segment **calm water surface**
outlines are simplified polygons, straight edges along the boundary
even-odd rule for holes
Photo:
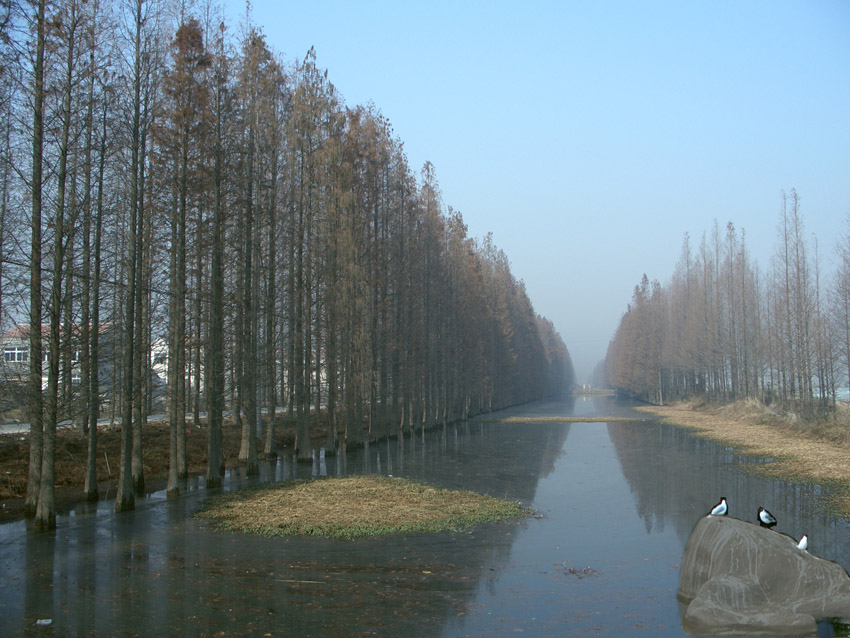
[[[848,520],[827,515],[822,486],[763,479],[746,470],[763,459],[742,459],[722,445],[697,439],[685,432],[645,419],[610,399],[546,402],[509,410],[498,416],[635,416],[634,422],[502,424],[475,421],[404,440],[377,443],[339,458],[317,458],[312,467],[284,459],[265,471],[265,480],[372,473],[405,476],[444,487],[469,489],[521,501],[537,510],[534,519],[478,527],[470,533],[402,536],[349,542],[294,538],[259,538],[220,533],[190,516],[203,499],[202,479],[193,481],[181,498],[169,501],[160,492],[138,502],[136,512],[115,516],[111,501],[60,516],[55,534],[31,534],[22,523],[0,526],[0,635],[149,635],[394,636],[605,635],[682,636],[677,594],[681,554],[694,523],[724,494],[734,516],[753,520],[759,504],[768,507],[779,520],[778,529],[795,537],[808,533],[811,552],[850,567]],[[229,490],[244,483],[235,474],[228,479]],[[35,626],[38,619],[52,619],[50,628]]]

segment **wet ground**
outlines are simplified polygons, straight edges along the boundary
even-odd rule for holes
[[[808,533],[810,552],[850,567],[849,521],[826,514],[821,486],[764,479],[747,470],[761,459],[742,459],[725,447],[637,416],[633,422],[505,424],[475,421],[399,441],[381,442],[339,458],[317,459],[311,467],[284,459],[264,472],[266,479],[374,473],[409,477],[444,487],[469,489],[518,500],[537,510],[529,520],[483,526],[462,534],[396,536],[352,542],[297,538],[264,538],[220,533],[190,516],[203,498],[203,479],[195,479],[181,498],[167,501],[160,492],[137,502],[137,511],[115,516],[111,499],[98,507],[82,506],[60,519],[55,534],[32,534],[22,522],[0,526],[0,635],[91,635],[452,636],[682,635],[676,592],[683,549],[694,523],[724,494],[733,516],[753,520],[759,504],[767,507],[779,520],[778,530],[796,537]],[[622,416],[634,413],[609,398],[562,403],[540,403],[507,411],[503,416]],[[236,475],[229,477],[231,489],[244,482]]]

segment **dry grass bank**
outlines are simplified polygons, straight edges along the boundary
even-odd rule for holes
[[[837,418],[814,423],[804,423],[793,414],[779,414],[754,399],[725,406],[710,406],[702,404],[684,404],[641,407],[639,411],[657,415],[670,424],[695,430],[698,435],[732,445],[743,453],[774,458],[774,462],[757,466],[758,470],[775,477],[833,483],[842,487],[833,504],[846,515],[850,515],[850,408],[841,405]]]
[[[360,476],[309,481],[293,481],[225,494],[212,498],[197,516],[217,521],[223,529],[265,535],[309,535],[348,539],[394,533],[439,532],[463,530],[480,523],[528,515],[528,511],[517,503],[471,492],[439,489],[404,479],[373,476]]]

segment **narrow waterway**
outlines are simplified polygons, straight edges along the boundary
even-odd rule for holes
[[[822,486],[769,480],[748,471],[748,466],[766,460],[740,458],[727,448],[644,418],[608,398],[572,402],[545,402],[513,409],[497,416],[635,416],[635,421],[604,423],[496,423],[477,420],[399,441],[380,442],[338,458],[317,458],[311,467],[284,459],[264,472],[266,480],[367,473],[405,476],[441,486],[474,490],[521,501],[537,510],[533,519],[482,526],[468,533],[400,536],[349,542],[307,538],[266,538],[220,533],[190,516],[205,495],[200,478],[177,500],[168,500],[159,492],[137,503],[137,511],[115,516],[111,500],[97,507],[83,506],[59,520],[55,534],[32,534],[22,522],[0,526],[0,635],[163,635],[382,636],[615,635],[682,636],[677,590],[682,552],[694,523],[724,494],[733,516],[753,521],[759,504],[768,507],[779,520],[778,530],[796,537],[808,533],[810,553],[850,566],[847,520],[827,514]],[[229,490],[244,482],[236,475],[228,477]]]

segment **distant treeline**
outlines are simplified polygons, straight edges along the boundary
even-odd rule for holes
[[[715,401],[733,401],[752,397],[810,417],[832,412],[839,396],[838,388],[847,387],[850,364],[850,225],[834,246],[837,266],[832,272],[823,272],[818,243],[807,238],[798,194],[794,190],[782,196],[782,211],[778,222],[776,250],[768,270],[761,270],[749,257],[744,230],[738,232],[730,221],[723,234],[716,224],[709,237],[704,235],[696,251],[686,234],[678,264],[666,288],[643,276],[609,346],[606,359],[606,371],[609,383],[619,390],[651,402],[699,396]]]
[[[347,107],[310,50],[298,63],[288,63],[270,49],[261,30],[250,24],[235,36],[210,3],[197,5],[161,0],[37,0],[31,3],[3,3],[0,13],[0,227],[2,235],[2,319],[6,328],[23,321],[29,346],[30,483],[26,503],[41,525],[54,525],[53,480],[54,434],[57,421],[69,416],[85,423],[90,437],[86,496],[95,498],[96,419],[107,401],[125,423],[117,508],[130,509],[144,488],[142,425],[152,410],[166,409],[172,432],[170,495],[186,472],[183,415],[208,413],[209,453],[208,486],[221,484],[221,416],[230,409],[243,426],[242,460],[256,473],[258,418],[282,408],[297,422],[296,452],[300,459],[311,459],[311,428],[328,426],[327,449],[368,436],[396,434],[564,391],[574,380],[569,353],[550,322],[536,315],[522,283],[513,278],[507,257],[491,243],[470,238],[460,214],[443,203],[432,165],[415,175],[389,123],[373,105]],[[275,454],[273,418],[264,428],[265,455]],[[157,404],[157,384],[165,382],[165,407]],[[109,377],[103,374],[104,350],[112,354]]]

